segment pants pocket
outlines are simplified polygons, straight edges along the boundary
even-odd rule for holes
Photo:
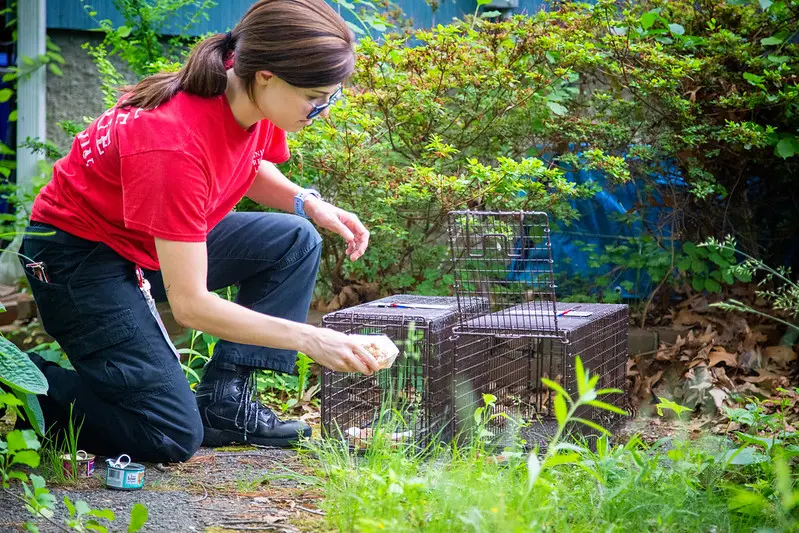
[[[74,337],[64,339],[61,343],[76,370],[88,386],[100,396],[112,402],[135,402],[149,396],[165,392],[171,389],[173,384],[160,357],[156,354],[143,333],[130,309],[126,309],[101,319],[88,332],[78,333]]]

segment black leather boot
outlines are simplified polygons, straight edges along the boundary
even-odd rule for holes
[[[216,447],[231,444],[253,444],[267,446],[285,447],[296,443],[301,436],[307,437],[311,436],[311,427],[300,421],[282,421],[268,408],[261,404],[255,396],[256,389],[254,369],[244,366],[212,361],[206,368],[206,375],[196,389],[196,398],[205,433],[203,446]]]

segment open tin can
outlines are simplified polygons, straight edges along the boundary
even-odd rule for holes
[[[131,462],[130,458],[127,454],[123,454],[115,459],[110,458],[106,459],[107,466],[105,483],[108,488],[118,490],[134,490],[141,489],[144,484],[145,466],[140,464]]]
[[[60,456],[61,457],[64,474],[69,477],[73,477],[73,461],[76,466],[76,473],[77,477],[91,477],[94,472],[94,465],[95,455],[89,454],[83,450],[78,450],[73,457],[72,454],[67,453]]]

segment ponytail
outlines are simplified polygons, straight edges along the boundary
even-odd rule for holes
[[[200,42],[193,49],[186,63],[178,72],[160,73],[147,77],[134,86],[123,87],[121,91],[133,93],[120,104],[124,107],[134,107],[150,110],[169,100],[180,90],[203,97],[211,97],[223,94],[227,85],[225,62],[232,40],[229,33],[215,35]]]

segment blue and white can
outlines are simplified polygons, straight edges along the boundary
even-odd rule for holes
[[[130,458],[126,453],[115,459],[110,458],[106,459],[107,468],[105,481],[108,488],[118,490],[134,490],[141,489],[144,484],[145,467],[140,464],[131,462]]]

